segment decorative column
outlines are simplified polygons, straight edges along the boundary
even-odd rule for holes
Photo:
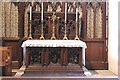
[[[66,25],[67,13],[67,2],[65,2],[65,28],[64,35],[63,39],[66,40],[68,40],[67,35],[66,29]]]
[[[52,35],[51,39],[53,40],[56,39],[55,34],[55,24],[54,24],[56,17],[55,13],[54,11],[52,16],[53,24]]]
[[[77,26],[78,20],[78,13],[77,2],[76,3],[76,35],[75,40],[79,40],[78,33],[78,24]]]
[[[29,21],[30,25],[30,30],[28,39],[32,39],[32,11],[33,1],[31,6],[30,4],[30,23]]]
[[[41,35],[40,39],[43,40],[44,40],[43,31],[43,1],[41,4],[42,8],[41,13],[41,25],[42,23],[41,28]]]

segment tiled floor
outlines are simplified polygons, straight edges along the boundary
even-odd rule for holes
[[[118,76],[116,75],[110,71],[108,70],[88,70],[84,67],[83,66],[84,74],[87,76]],[[13,69],[12,72],[16,72],[17,73],[13,76],[18,77],[19,77],[23,74],[24,74],[25,67],[23,66],[19,69]]]

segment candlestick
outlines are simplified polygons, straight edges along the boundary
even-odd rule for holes
[[[79,35],[81,35],[81,18],[78,20],[80,20],[79,25]]]
[[[42,5],[41,16],[41,20],[43,20],[43,3],[42,1]]]
[[[32,17],[32,7],[30,5],[30,21]]]
[[[32,26],[31,21],[30,19],[30,25],[29,29],[30,27],[29,35],[28,39],[32,39],[32,30],[31,32],[32,28],[31,30]]]
[[[65,4],[65,21],[66,23],[67,15],[67,1]]]
[[[76,37],[75,37],[75,40],[79,40],[79,37],[78,37],[78,25],[77,25],[77,20],[78,20],[78,9],[77,6],[76,6]],[[76,2],[77,3],[77,2]],[[77,5],[77,4],[76,5]]]
[[[44,40],[43,31],[43,1],[41,4],[41,9],[42,7],[41,12],[41,20],[42,24],[41,31],[41,35],[40,39],[43,40]]]
[[[42,25],[41,30],[41,35],[40,40],[44,40],[43,31],[43,19],[42,22],[41,20],[42,24],[41,27]]]

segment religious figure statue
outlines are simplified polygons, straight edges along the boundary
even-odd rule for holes
[[[78,6],[79,18],[82,18],[82,8],[79,2],[78,5]]]
[[[56,12],[61,12],[62,8],[61,10],[61,3],[59,2],[56,3],[56,9],[57,7]]]
[[[70,3],[72,2],[68,3],[68,12],[74,12],[74,7],[72,3]]]
[[[52,12],[53,11],[52,4],[49,2],[48,1],[47,12]]]
[[[35,11],[40,11],[40,7],[39,4],[36,3],[35,6],[36,10],[35,8]]]

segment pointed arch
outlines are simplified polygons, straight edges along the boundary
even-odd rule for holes
[[[99,4],[96,9],[96,13],[95,22],[96,20],[95,25],[95,38],[102,38],[102,8]]]
[[[94,10],[91,4],[88,4],[87,11],[87,37],[89,38],[93,38],[94,36]]]

